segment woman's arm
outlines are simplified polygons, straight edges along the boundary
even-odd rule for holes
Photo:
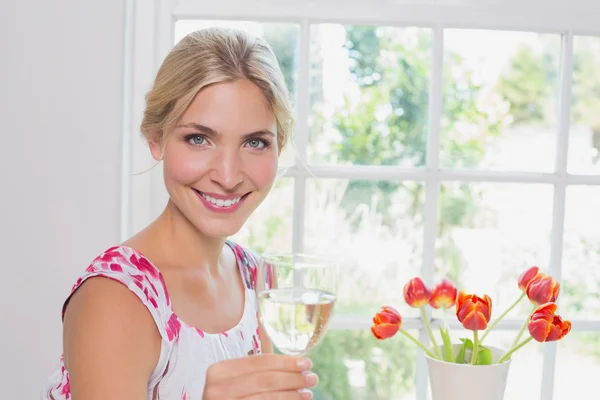
[[[123,284],[104,278],[95,277],[88,280],[73,294],[65,314],[63,335],[64,361],[70,377],[70,387],[73,400],[142,400],[147,398],[147,390],[148,380],[156,365],[160,354],[160,335],[151,315],[140,300]]]

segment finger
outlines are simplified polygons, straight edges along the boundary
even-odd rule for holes
[[[318,382],[318,376],[311,372],[288,372],[271,371],[267,372],[255,373],[237,377],[235,385],[229,384],[230,394],[232,398],[242,398],[245,396],[259,394],[266,394],[274,392],[305,389],[315,386]]]
[[[319,381],[315,374],[308,372],[290,372],[268,371],[267,372],[253,373],[248,375],[238,376],[233,380],[227,380],[205,386],[204,399],[208,400],[219,399],[242,399],[253,395],[264,396],[279,392],[296,391],[314,386]]]
[[[302,390],[300,391],[294,390],[290,391],[286,391],[273,393],[252,395],[242,398],[242,400],[312,400],[313,396],[312,392],[308,390]]]
[[[207,369],[207,382],[218,382],[239,376],[247,375],[255,372],[274,371],[278,371],[299,372],[309,370],[312,365],[309,359],[291,356],[275,354],[261,354],[251,357],[246,357],[226,360],[212,365]]]

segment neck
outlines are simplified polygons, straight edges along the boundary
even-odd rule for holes
[[[155,253],[161,252],[160,258],[164,259],[166,265],[174,266],[178,269],[201,269],[211,273],[217,273],[221,264],[221,255],[226,239],[207,236],[196,228],[179,210],[170,200],[164,211],[150,227],[155,245]]]

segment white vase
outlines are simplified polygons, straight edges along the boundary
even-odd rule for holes
[[[426,355],[428,366],[429,379],[432,395],[432,400],[503,400],[509,371],[510,359],[500,364],[482,365],[456,364],[430,358]],[[495,364],[505,353],[505,350],[491,346],[487,346],[492,352],[492,359]],[[454,355],[458,354],[461,344],[454,344]]]

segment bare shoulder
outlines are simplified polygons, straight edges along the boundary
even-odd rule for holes
[[[159,332],[151,314],[144,304],[123,284],[104,277],[92,277],[83,283],[72,296],[65,311],[63,336],[64,362],[70,376],[72,394],[74,398],[98,399],[102,398],[121,399],[142,399],[146,397],[148,380],[159,358],[161,341]]]

